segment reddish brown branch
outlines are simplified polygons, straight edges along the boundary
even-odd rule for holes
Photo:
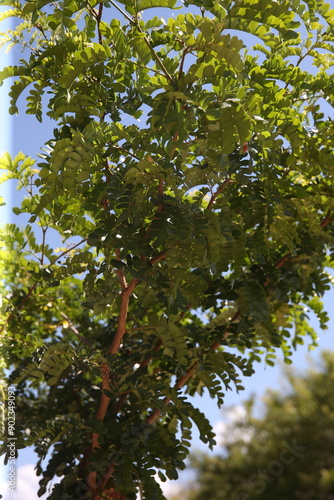
[[[119,398],[116,405],[115,406],[115,414],[117,414],[121,409],[127,398],[129,394],[129,391],[125,392],[124,392]]]
[[[200,364],[197,360],[188,370],[183,376],[178,379],[174,386],[175,390],[183,387],[186,383],[193,375],[196,370]],[[160,408],[156,408],[152,413],[147,419],[147,424],[152,425],[155,421],[160,415],[162,410]],[[165,397],[163,401],[163,402],[166,406],[170,403],[171,399],[169,397]]]
[[[120,283],[122,288],[120,310],[118,318],[118,324],[115,336],[110,348],[110,354],[115,354],[118,352],[122,339],[126,332],[126,324],[129,300],[132,293],[138,282],[138,279],[133,279],[124,289],[125,279],[122,272]],[[100,403],[96,418],[102,422],[105,418],[110,401],[110,397],[104,392],[105,390],[110,391],[110,369],[107,363],[103,363],[101,367],[102,379],[102,391]],[[101,486],[97,489],[96,471],[93,471],[88,474],[87,483],[94,496],[101,490]],[[91,451],[99,447],[98,441],[99,433],[93,433],[92,438]],[[112,474],[115,466],[111,463],[108,472],[104,477],[105,485]]]
[[[275,268],[278,269],[282,268],[285,264],[289,260],[291,256],[290,254],[287,254],[285,255],[279,259],[280,260],[276,263]]]
[[[148,425],[152,425],[155,421],[160,415],[161,414],[161,410],[158,408],[157,407],[147,419],[146,421]],[[166,397],[164,400],[164,404],[167,405],[169,404],[170,400],[170,399]]]
[[[166,252],[164,252],[166,251],[162,252],[156,256],[151,259],[150,262],[152,265],[166,258]]]
[[[332,214],[331,209],[328,209],[328,210],[325,217],[320,224],[320,227],[324,228],[325,227],[331,222],[334,220],[334,217],[330,215]]]
[[[127,284],[124,273],[121,269],[120,269],[116,271],[116,274],[117,276],[122,289],[123,290],[125,290],[127,288]],[[120,256],[120,249],[116,249],[115,251],[117,260],[121,261]]]
[[[96,418],[100,421],[103,421],[105,417],[110,400],[110,398],[104,393],[104,389],[110,391],[110,369],[107,363],[103,363],[101,367],[102,383],[102,393],[99,407]],[[95,494],[97,488],[97,484],[96,471],[91,471],[87,477],[87,483],[91,491]],[[98,441],[99,433],[93,433],[92,436],[91,452],[95,449],[100,447]]]
[[[183,387],[194,374],[200,365],[200,361],[195,361],[189,368],[186,373],[179,378],[174,385],[174,389],[179,389]],[[146,420],[149,425],[153,424],[155,420],[159,417],[161,413],[161,409],[156,408],[152,413]],[[215,341],[210,347],[206,349],[205,354],[212,350],[216,350],[220,347],[221,343],[220,341]],[[240,318],[240,310],[238,310],[231,319],[230,323],[232,323]],[[163,402],[166,406],[170,403],[171,399],[165,396]],[[227,329],[222,338],[225,339],[230,333]]]
[[[227,185],[235,181],[231,180],[233,179],[227,178],[220,186],[217,190],[217,191],[213,193],[211,197],[207,207],[206,210],[210,211],[216,199],[223,191]]]
[[[110,463],[106,472],[103,477],[101,485],[99,489],[100,491],[104,491],[103,490],[106,485],[108,481],[112,475],[115,469],[114,464]],[[112,488],[110,493],[114,493],[114,488]]]
[[[139,281],[138,279],[133,279],[130,283],[126,288],[122,290],[121,297],[120,311],[118,318],[118,324],[115,336],[112,343],[109,353],[111,354],[115,354],[118,352],[121,342],[126,331],[126,324],[128,309],[129,300],[132,293]]]
[[[181,377],[178,380],[175,384],[174,387],[176,389],[182,388],[188,381],[193,375],[198,367],[199,367],[199,361],[196,361],[189,369],[186,374],[185,374]]]
[[[102,381],[102,391],[104,396],[109,399],[104,393],[104,390],[110,391],[110,369],[107,363],[105,362],[104,362],[101,367]],[[103,420],[105,416],[107,409],[108,403],[105,402],[107,401],[101,401],[100,406],[98,410],[97,416],[97,420]]]
[[[164,192],[164,182],[160,177],[159,179],[158,192],[161,198],[162,196],[163,198]],[[162,208],[162,207],[160,204],[157,211],[160,212]]]

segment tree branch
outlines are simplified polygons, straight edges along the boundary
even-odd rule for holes
[[[68,328],[83,342],[93,351],[94,349],[95,351],[95,347],[81,335],[77,329],[73,324],[71,320],[65,313],[61,312],[61,316],[67,321],[69,325]]]
[[[190,47],[186,47],[183,51],[179,68],[179,72],[178,79],[180,79],[182,75],[183,71],[184,64],[186,55],[187,55],[190,49]]]
[[[101,366],[102,384],[102,393],[100,403],[97,414],[96,419],[100,421],[104,420],[108,407],[110,399],[104,392],[104,390],[110,391],[110,369],[107,363],[103,363]],[[87,483],[92,493],[95,494],[97,489],[97,471],[90,471],[87,477]],[[100,447],[98,441],[99,433],[92,433],[92,440],[91,449],[89,455],[95,449]]]
[[[126,288],[122,290],[121,295],[121,299],[120,310],[118,318],[118,324],[115,336],[111,345],[109,353],[112,354],[116,354],[118,351],[123,337],[126,332],[126,324],[128,309],[129,300],[132,293],[139,281],[138,279],[133,279],[130,283]]]
[[[213,193],[206,209],[207,211],[211,210],[212,206],[216,199],[223,191],[227,185],[235,181],[231,180],[233,179],[228,178],[224,180],[224,181],[214,194]]]
[[[174,385],[174,389],[179,389],[183,387],[194,374],[200,365],[200,361],[197,360],[190,366],[186,373],[179,378]],[[159,417],[161,413],[161,409],[156,408],[152,413],[146,420],[149,425],[153,424],[155,420]],[[220,346],[222,342],[215,341],[210,347],[206,349],[205,354],[212,350],[217,350]],[[229,325],[240,318],[240,310],[238,310],[231,319]],[[166,406],[171,402],[170,398],[165,397],[163,401]],[[231,333],[227,330],[226,330],[223,336],[223,341]]]
[[[136,25],[135,21],[120,7],[112,0],[109,0],[110,3],[126,18],[132,25]]]
[[[120,312],[119,313],[117,330],[109,351],[110,354],[115,354],[118,352],[122,339],[126,332],[126,324],[129,300],[131,295],[140,280],[133,279],[128,286],[122,289],[121,296]],[[104,392],[106,390],[110,392],[110,369],[108,363],[103,363],[101,366],[102,382],[102,391],[100,403],[96,418],[98,421],[104,421],[111,398]],[[96,471],[92,471],[88,474],[87,483],[92,493],[96,495],[97,489]],[[99,447],[98,439],[99,435],[98,433],[92,433],[92,440],[91,451]],[[109,473],[104,476],[105,484],[111,476],[114,469],[114,465],[110,463]],[[120,282],[122,288],[125,280],[122,274]]]
[[[278,269],[282,268],[285,264],[290,258],[291,256],[289,252],[288,254],[287,254],[280,258],[278,262],[276,263],[275,268]]]
[[[127,282],[124,273],[124,272],[120,269],[116,271],[116,274],[117,276],[122,289],[123,290],[125,290],[127,287]],[[121,261],[120,256],[120,249],[116,249],[115,251],[116,255],[116,259],[119,261]]]
[[[164,251],[162,252],[156,256],[151,259],[150,258],[150,262],[152,265],[166,258],[166,251]]]
[[[154,50],[147,36],[145,34],[143,40],[144,40],[152,55],[155,60],[161,68],[166,78],[169,82],[174,83],[173,79],[164,65],[162,61],[158,55]],[[137,26],[138,30],[142,33],[144,32]]]
[[[320,226],[320,227],[324,228],[325,227],[331,222],[334,220],[334,217],[330,215],[332,214],[331,209],[328,209],[328,210],[324,219],[321,221]]]
[[[159,179],[158,192],[161,198],[164,194],[164,182],[160,177]],[[162,208],[162,205],[160,205],[159,204],[157,212],[161,212]]]
[[[49,264],[48,264],[47,268],[53,265],[54,264],[65,255],[76,248],[82,244],[87,241],[87,238],[83,238],[81,241],[69,248],[63,252],[57,257]]]
[[[97,29],[98,39],[99,43],[102,44],[102,35],[100,29],[100,22],[102,17],[103,7],[104,5],[102,1],[99,5],[99,7],[98,11],[94,8],[89,5],[87,5],[87,9],[95,20],[96,20]]]
[[[104,5],[102,1],[99,5],[99,8],[96,19],[97,24],[98,38],[100,44],[102,45],[102,36],[100,28],[100,24],[102,17],[103,7]]]
[[[148,38],[139,26],[137,22],[131,17],[121,8],[112,0],[109,0],[112,5],[130,22],[130,24],[136,27],[140,33],[144,34],[144,35],[143,39],[149,49],[151,53],[153,58],[160,67],[161,68],[166,79],[173,83],[174,81],[173,79],[164,65],[162,61],[151,45],[150,41]]]

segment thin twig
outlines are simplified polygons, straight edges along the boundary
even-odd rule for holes
[[[65,255],[76,248],[82,244],[87,241],[88,238],[83,238],[81,241],[71,247],[67,249],[63,252],[61,254],[48,264],[47,268],[53,265],[54,264]]]
[[[161,68],[163,72],[165,77],[172,83],[174,83],[174,81],[167,69],[160,58],[151,45],[150,41],[146,35],[144,35],[143,39],[150,51],[153,57],[158,64]],[[139,26],[137,26],[138,29],[142,34],[143,32]]]
[[[189,47],[186,47],[183,51],[181,60],[180,64],[179,71],[178,79],[180,79],[182,76],[184,64],[186,55],[187,55],[189,51]]]
[[[90,342],[81,335],[77,329],[73,324],[70,318],[63,312],[61,312],[61,316],[67,321],[69,326],[67,327],[83,342],[93,351],[97,350],[96,349]]]
[[[133,158],[134,158],[139,161],[140,161],[140,158],[126,149],[120,145],[116,144],[112,144],[112,148],[113,146],[114,148],[122,151],[128,155],[129,155]]]
[[[40,261],[42,266],[44,263],[44,257],[45,245],[45,241],[47,229],[43,225],[42,227],[42,253]]]
[[[165,77],[165,74],[158,70],[147,66],[139,63],[136,61],[131,61],[131,63],[138,67],[146,69],[156,74],[160,74],[158,75]]]
[[[130,23],[132,25],[136,27],[140,33],[144,34],[144,35],[143,39],[150,51],[153,57],[153,58],[158,64],[162,70],[164,75],[169,81],[173,83],[173,79],[166,68],[162,61],[151,45],[150,41],[138,24],[135,20],[131,17],[120,7],[112,0],[110,0],[110,2]]]
[[[103,8],[104,5],[102,1],[99,5],[99,9],[96,18],[97,25],[98,37],[99,42],[102,46],[102,41],[103,41],[101,32],[100,27],[100,23],[102,18]]]
[[[109,0],[110,3],[126,18],[132,25],[136,25],[135,21],[120,7],[112,0]]]

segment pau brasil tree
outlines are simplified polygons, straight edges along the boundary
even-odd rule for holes
[[[332,281],[328,273],[334,246],[333,187],[334,165],[333,144],[334,124],[328,116],[333,104],[333,13],[323,1],[185,0],[179,11],[175,0],[107,0],[99,4],[89,0],[39,1],[2,0],[2,18],[13,17],[13,28],[1,36],[4,45],[23,45],[22,59],[16,65],[2,69],[0,80],[11,79],[10,114],[22,108],[38,119],[54,120],[54,132],[36,161],[20,153],[12,159],[7,153],[0,159],[5,178],[17,179],[26,196],[13,213],[26,217],[25,227],[9,225],[4,233],[1,254],[3,307],[1,336],[10,372],[6,381],[17,388],[17,447],[35,446],[41,495],[48,490],[50,499],[146,498],[150,500],[164,498],[155,477],[176,479],[189,450],[192,424],[198,427],[201,439],[211,447],[215,438],[206,416],[190,403],[192,395],[206,391],[222,405],[226,389],[240,389],[242,375],[251,375],[262,354],[270,365],[281,348],[288,363],[293,349],[305,339],[316,344],[316,336],[308,324],[307,310],[313,310],[325,329],[327,317],[319,300]]]
[[[183,492],[182,498],[190,500],[205,500],[209,498],[213,500],[262,500],[303,499],[326,500],[333,498],[334,492],[334,427],[333,423],[334,405],[332,394],[334,389],[334,353],[323,353],[321,369],[312,367],[302,376],[292,371],[288,372],[286,378],[288,385],[283,391],[268,391],[264,397],[265,409],[264,415],[259,418],[254,416],[254,400],[247,401],[244,408],[246,412],[245,417],[227,427],[226,438],[221,454],[209,457],[205,454],[192,458],[198,482],[191,493]]]

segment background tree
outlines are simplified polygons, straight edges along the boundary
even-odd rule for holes
[[[212,446],[215,438],[207,418],[185,398],[206,388],[221,406],[226,388],[241,387],[240,376],[253,374],[253,365],[263,352],[271,365],[277,348],[283,349],[286,362],[306,334],[315,344],[317,338],[307,322],[306,309],[314,310],[323,328],[328,320],[319,300],[332,281],[324,266],[331,265],[333,246],[333,122],[319,108],[324,102],[328,113],[333,103],[333,85],[329,70],[333,63],[333,13],[323,1],[185,1],[181,12],[174,0],[133,0],[97,2],[69,0],[63,2],[3,0],[1,4],[10,7],[1,16],[14,18],[17,26],[2,36],[3,43],[24,45],[23,59],[15,66],[2,69],[0,79],[13,78],[10,113],[18,113],[21,95],[27,96],[27,111],[41,121],[44,115],[55,122],[54,134],[43,149],[38,163],[21,153],[12,159],[7,153],[0,162],[7,178],[15,178],[27,195],[14,213],[27,217],[24,229],[11,224],[3,236],[3,326],[0,334],[7,339],[4,354],[11,363],[7,382],[17,387],[18,447],[34,446],[39,456],[40,494],[44,493],[53,478],[58,481],[48,498],[136,498],[137,491],[146,499],[163,498],[153,474],[175,479],[187,456],[193,422],[198,426],[202,440]],[[251,50],[245,49],[244,35],[257,41]],[[154,8],[167,7],[165,21]],[[46,465],[42,461],[48,451],[51,457]]]
[[[279,391],[268,391],[264,398],[264,415],[258,418],[254,416],[254,399],[247,401],[244,407],[246,414],[244,418],[229,425],[226,430],[226,440],[219,455],[198,455],[192,460],[196,473],[196,484],[188,495],[184,493],[181,497],[193,500],[210,499],[215,500],[236,499],[240,500],[255,499],[266,499],[281,500],[287,498],[294,500],[304,499],[327,500],[334,498],[334,436],[333,425],[334,405],[332,396],[334,388],[334,353],[323,353],[321,369],[312,368],[303,376],[290,371],[285,375],[290,387]]]

